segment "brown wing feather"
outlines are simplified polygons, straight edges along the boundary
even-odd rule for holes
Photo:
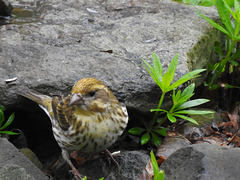
[[[71,113],[72,109],[68,106],[68,98],[63,99],[63,98],[61,99],[57,97],[55,98],[54,98],[52,102],[53,102],[53,110],[55,119],[58,121],[61,128],[66,131],[70,127],[71,123]]]

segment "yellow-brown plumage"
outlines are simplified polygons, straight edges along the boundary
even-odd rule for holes
[[[51,97],[30,91],[18,93],[38,103],[41,108],[48,114],[51,120],[54,136],[62,150],[62,154],[64,158],[72,168],[74,170],[76,177],[80,178],[80,175],[72,164],[69,158],[69,153],[76,151],[83,153],[95,153],[104,150],[116,141],[126,127],[128,119],[126,108],[121,106],[117,99],[109,89],[105,85],[102,81],[94,78],[86,78],[79,81],[74,85],[70,94],[66,97]]]

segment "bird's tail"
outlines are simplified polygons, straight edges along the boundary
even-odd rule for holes
[[[52,98],[46,95],[44,95],[38,92],[30,90],[26,91],[19,91],[16,93],[27,98],[39,104],[40,105],[42,105],[44,107],[48,106],[50,104],[48,103],[52,101]]]

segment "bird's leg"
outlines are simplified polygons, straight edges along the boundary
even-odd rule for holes
[[[65,150],[62,150],[62,155],[65,161],[68,163],[72,170],[72,172],[74,176],[77,180],[82,180],[80,179],[84,178],[84,176],[80,174],[76,168],[74,166],[71,161],[69,156],[69,152]]]
[[[119,167],[119,163],[114,159],[114,155],[112,155],[112,153],[107,149],[105,149],[104,152],[110,159],[111,161]]]

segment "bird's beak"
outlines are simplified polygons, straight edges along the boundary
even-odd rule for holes
[[[82,95],[77,93],[76,93],[74,94],[73,94],[70,100],[69,105],[70,106],[75,105],[79,105],[83,104],[83,102]]]

